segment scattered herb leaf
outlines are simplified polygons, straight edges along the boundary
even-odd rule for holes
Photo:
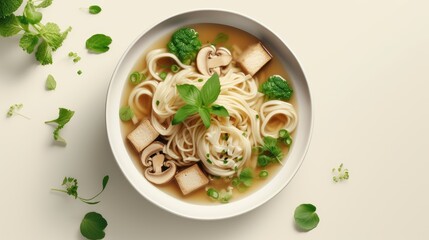
[[[74,52],[71,52],[67,55],[71,58],[72,58],[74,63],[76,63],[80,61],[81,59],[80,55],[79,57],[78,54]]]
[[[80,231],[83,236],[88,239],[93,240],[104,239],[105,235],[104,229],[106,228],[108,224],[107,222],[101,214],[94,212],[88,212],[84,217],[80,225]]]
[[[30,118],[18,112],[23,108],[23,104],[14,104],[10,106],[8,111],[7,113],[7,117],[11,117],[15,115],[18,115],[27,119],[31,119]]]
[[[46,89],[49,90],[55,90],[56,88],[56,81],[52,75],[50,74],[49,74],[46,80],[45,85]]]
[[[10,15],[18,9],[21,5],[23,1],[24,0],[8,0],[6,1],[2,0],[1,2],[0,0],[0,18],[2,18]]]
[[[83,74],[82,73],[82,70],[78,70],[77,73],[79,75]]]
[[[86,43],[86,47],[90,52],[97,53],[103,53],[108,51],[109,50],[109,46],[112,42],[112,38],[103,34],[96,34],[87,39]]]
[[[314,205],[310,204],[301,204],[295,209],[294,216],[295,222],[297,226],[301,229],[305,231],[309,231],[315,228],[318,224],[320,220],[319,217],[316,212],[316,208]]]
[[[57,123],[57,127],[54,131],[53,134],[54,140],[61,142],[65,144],[67,144],[66,143],[65,139],[60,136],[59,133],[62,128],[68,123],[73,116],[75,112],[64,108],[59,108],[59,114],[58,118],[53,120],[47,121],[45,121],[46,124],[51,123]]]
[[[89,13],[93,14],[97,14],[101,12],[101,10],[102,10],[100,6],[94,5],[93,5],[89,7]]]

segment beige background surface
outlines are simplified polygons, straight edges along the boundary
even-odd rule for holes
[[[56,0],[52,6],[43,11],[44,22],[51,21],[58,23],[62,29],[72,25],[73,29],[63,46],[54,55],[54,65],[42,67],[18,47],[19,38],[0,39],[0,110],[5,114],[0,119],[0,214],[0,239],[81,239],[78,225],[87,211],[99,211],[109,222],[106,239],[235,239],[429,239],[428,226],[429,181],[427,175],[429,167],[429,59],[429,2],[421,0],[342,1],[338,0],[316,1],[265,1],[252,3],[248,1],[153,1],[148,5],[147,1],[74,1]],[[204,222],[185,219],[171,214],[149,203],[130,186],[116,164],[110,151],[105,130],[104,111],[105,96],[112,72],[123,52],[138,35],[160,21],[180,12],[200,8],[220,8],[238,12],[251,17],[269,27],[281,37],[298,58],[310,83],[315,106],[315,123],[311,146],[302,167],[287,187],[273,199],[259,208],[244,215],[225,220]],[[80,182],[79,193],[86,197],[99,190],[101,179],[106,174],[110,175],[110,182],[98,205],[91,206],[50,191],[50,187],[57,187],[65,176],[75,176]],[[317,228],[307,233],[297,231],[293,224],[293,212],[296,206],[305,202],[316,204],[321,221]],[[75,116],[62,132],[69,144],[66,148],[52,143],[52,127],[42,123],[56,117],[58,107],[66,107],[76,111]],[[105,33],[113,38],[110,52],[100,55],[87,55],[84,45],[85,39],[96,33]],[[332,181],[331,169],[343,162],[350,171],[350,180],[335,185]],[[24,103],[23,113],[29,116],[31,120],[18,117],[5,118],[8,107],[15,103]],[[47,74],[54,74],[58,83],[57,90],[48,93],[43,87]],[[82,8],[98,3],[104,10],[97,16],[89,15]],[[83,59],[75,65],[66,55],[71,51],[77,51]],[[75,72],[80,69],[84,72],[80,77]]]

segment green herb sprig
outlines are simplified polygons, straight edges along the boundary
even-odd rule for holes
[[[238,176],[232,179],[232,185],[238,189],[239,191],[243,191],[245,190],[253,184],[253,177],[254,179],[252,168],[248,167],[242,170]]]
[[[316,212],[316,208],[314,205],[310,204],[301,204],[295,209],[294,216],[295,222],[298,227],[299,228],[305,231],[309,231],[315,228],[318,224],[320,220],[318,215]]]
[[[226,108],[222,106],[214,104],[220,93],[221,87],[219,77],[216,72],[208,79],[201,89],[201,91],[193,85],[187,84],[177,85],[177,89],[180,97],[184,100],[186,104],[177,111],[173,118],[172,123],[174,125],[180,124],[188,117],[197,113],[199,114],[206,128],[210,128],[210,114],[214,114],[221,117],[225,117],[230,116]]]
[[[7,113],[7,117],[9,117],[9,118],[15,115],[17,115],[25,118],[29,120],[30,118],[24,115],[19,112],[23,107],[23,104],[14,104],[10,106],[8,111]]]
[[[67,144],[66,143],[65,139],[60,136],[59,133],[62,128],[70,121],[74,114],[74,111],[72,111],[68,109],[63,108],[59,108],[59,114],[58,118],[53,120],[47,121],[45,121],[46,124],[51,123],[57,123],[57,128],[54,130],[53,135],[54,140],[61,142],[65,144]]]
[[[52,52],[55,52],[62,44],[71,30],[71,26],[62,32],[56,23],[49,22],[45,24],[40,23],[43,17],[42,13],[37,9],[49,7],[52,3],[52,0],[45,0],[36,5],[32,0],[28,0],[22,16],[16,16],[12,13],[2,18],[0,16],[0,36],[7,37],[13,36],[21,33],[23,34],[20,40],[19,45],[23,50],[30,54],[36,50],[35,54],[36,60],[40,62],[43,65],[52,64]],[[12,6],[0,4],[2,8],[0,12],[10,12],[5,8]],[[19,1],[14,0],[10,2],[18,3]]]
[[[100,195],[104,190],[109,180],[109,176],[107,175],[103,178],[102,185],[102,189],[99,193],[94,196],[90,198],[83,198],[79,196],[77,191],[78,189],[78,184],[77,179],[76,179],[72,177],[65,177],[62,183],[62,186],[66,189],[54,189],[56,188],[50,189],[58,192],[62,192],[74,197],[76,199],[78,199],[83,202],[87,204],[96,204],[100,202],[101,201],[91,201]]]
[[[94,212],[90,212],[86,214],[81,222],[80,227],[80,231],[83,236],[88,239],[93,240],[104,239],[105,235],[104,229],[106,228],[108,224],[106,220],[101,214]]]
[[[291,87],[284,78],[279,75],[274,75],[269,77],[267,81],[262,84],[261,87],[260,92],[261,92],[266,95],[269,99],[288,100],[290,99],[293,93],[293,89]]]

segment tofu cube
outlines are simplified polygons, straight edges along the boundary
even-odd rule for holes
[[[175,175],[176,180],[184,196],[208,184],[209,180],[199,167],[198,164],[195,164],[185,169]]]
[[[267,63],[272,59],[272,56],[263,45],[259,41],[259,43],[253,45],[249,47],[242,53],[237,61],[241,66],[244,71],[253,76],[254,75]]]
[[[139,125],[139,126],[130,133],[128,134],[127,138],[133,145],[138,152],[140,152],[155,140],[159,135],[159,134],[153,127],[148,119],[144,119]]]

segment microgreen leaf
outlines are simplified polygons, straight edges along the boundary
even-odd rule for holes
[[[37,8],[44,8],[48,7],[52,4],[53,0],[43,0],[41,3],[35,6]]]
[[[1,1],[0,2],[0,18],[5,17],[10,15],[14,12],[19,8],[23,1],[24,0],[3,0]]]
[[[106,236],[105,235],[104,229],[106,228],[108,224],[107,222],[101,214],[94,212],[88,212],[84,217],[80,225],[80,231],[82,235],[88,239],[94,240],[98,239],[102,239]]]
[[[96,204],[100,202],[101,201],[91,202],[91,200],[92,200],[99,196],[104,190],[109,180],[109,176],[107,174],[103,179],[102,183],[102,187],[101,191],[97,193],[97,194],[90,198],[83,198],[79,196],[77,191],[78,187],[78,183],[76,179],[72,177],[65,177],[63,181],[62,186],[65,187],[65,190],[59,189],[50,189],[58,192],[62,192],[74,197],[76,199],[78,199],[84,203],[89,204]]]
[[[226,108],[222,106],[218,105],[212,105],[210,109],[210,112],[218,116],[223,117],[228,117],[229,115],[229,114]]]
[[[123,106],[125,107],[121,107],[119,111],[119,115],[121,120],[124,121],[128,121],[132,119],[134,115],[134,112],[132,110],[129,106]]]
[[[184,84],[182,85],[177,85],[177,89],[180,96],[187,104],[198,106],[201,106],[202,102],[200,91],[193,85],[188,84]]]
[[[97,53],[103,53],[108,51],[109,50],[109,46],[112,42],[112,40],[110,37],[103,34],[96,34],[87,39],[86,43],[86,47],[90,52]]]
[[[45,86],[47,90],[55,90],[56,86],[56,82],[54,78],[51,74],[49,74],[46,80]]]
[[[213,103],[218,97],[220,93],[221,88],[218,74],[214,73],[207,81],[203,86],[201,90],[201,96],[203,104],[207,106]]]
[[[269,77],[267,81],[262,84],[261,87],[260,91],[266,95],[269,99],[288,100],[290,99],[293,93],[293,89],[292,89],[284,78],[279,75],[274,75]]]
[[[28,1],[24,9],[24,15],[28,22],[32,24],[36,24],[39,23],[42,19],[42,13],[37,11],[32,1]]]
[[[209,128],[210,126],[210,113],[208,109],[202,107],[198,109],[198,112],[206,128]]]
[[[295,209],[294,216],[295,222],[298,227],[303,230],[308,231],[309,231],[315,228],[318,224],[320,220],[319,217],[316,212],[316,208],[314,205],[310,204],[301,204]]]
[[[15,35],[19,33],[23,29],[20,24],[18,18],[14,15],[13,14],[3,18],[0,17],[0,36],[7,37]]]
[[[31,33],[27,33],[27,32],[21,37],[19,45],[22,49],[28,53],[32,53],[33,52],[35,47],[39,41],[39,37],[36,35]]]
[[[47,121],[44,122],[47,123],[56,123],[58,124],[56,129],[54,130],[53,135],[54,139],[57,141],[64,142],[62,143],[66,144],[65,140],[59,135],[59,131],[68,123],[73,116],[75,112],[64,108],[59,108],[59,114],[58,118],[53,120]]]
[[[172,121],[172,125],[176,125],[182,122],[189,116],[194,114],[198,112],[199,108],[197,106],[186,104],[188,105],[185,105],[179,109],[178,110],[174,116]]]
[[[102,10],[100,6],[94,5],[93,5],[89,7],[89,13],[93,14],[97,14],[101,12],[101,10]]]

